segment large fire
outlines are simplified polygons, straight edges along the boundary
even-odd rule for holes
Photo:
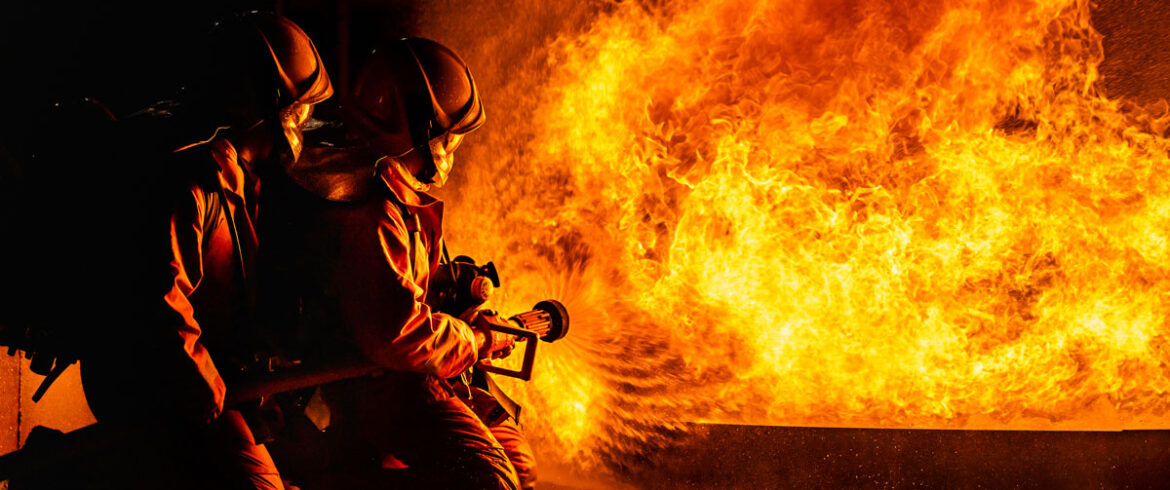
[[[569,339],[541,346],[534,381],[511,385],[528,408],[523,421],[544,458],[588,464],[653,444],[694,422],[898,428],[1102,429],[1170,427],[1170,356],[1170,178],[1165,116],[1105,99],[1094,89],[1102,43],[1090,25],[1088,0],[685,0],[602,3],[584,26],[568,29],[503,75],[486,73],[489,125],[469,141],[449,193],[448,234],[454,251],[497,262],[504,280],[503,312],[518,312],[547,297],[564,300],[574,319]],[[486,71],[494,60],[467,56]]]

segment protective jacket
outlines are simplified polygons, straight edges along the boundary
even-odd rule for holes
[[[307,363],[360,354],[390,369],[385,375],[336,383],[322,388],[333,418],[329,430],[335,439],[330,460],[352,465],[341,472],[353,475],[367,472],[374,483],[385,477],[369,459],[392,455],[411,467],[421,479],[416,486],[430,488],[519,488],[517,470],[509,460],[509,447],[527,449],[521,437],[506,438],[510,445],[503,448],[495,435],[450,388],[445,379],[462,374],[477,361],[473,330],[462,320],[433,310],[425,301],[431,278],[441,263],[443,205],[435,198],[407,187],[389,166],[381,165],[374,171],[375,154],[360,146],[309,147],[281,185],[266,177],[263,208],[266,214],[260,232],[266,243],[261,259],[263,317],[276,320],[273,325],[300,325],[286,353]],[[304,449],[276,441],[277,460],[296,460]],[[324,482],[323,488],[335,488],[336,483]],[[530,463],[521,474],[531,475]]]
[[[142,467],[133,471],[142,487],[176,486],[181,479],[196,488],[283,488],[276,468],[264,447],[256,443],[238,411],[224,408],[226,387],[221,373],[237,372],[248,363],[256,346],[252,326],[250,281],[257,245],[254,223],[258,178],[238,162],[235,149],[227,140],[215,139],[176,151],[158,152],[127,148],[122,162],[135,171],[104,204],[114,211],[111,219],[100,221],[109,235],[89,252],[97,252],[94,270],[110,280],[88,291],[101,329],[90,329],[81,357],[83,387],[91,409],[101,423],[156,426],[167,433],[152,441],[130,441],[118,451]],[[176,480],[164,485],[159,479]]]
[[[264,286],[267,294],[266,308],[271,325],[300,325],[285,355],[301,359],[335,359],[339,356],[360,354],[392,371],[421,373],[440,378],[454,377],[474,364],[477,359],[473,332],[463,320],[433,310],[425,302],[430,277],[440,264],[442,205],[437,199],[402,186],[386,170],[372,176],[368,166],[360,186],[369,188],[353,203],[328,203],[297,185],[266,187],[265,197],[282,201],[267,207],[280,216],[267,215],[268,225],[261,232],[266,238]],[[290,172],[294,180],[312,171],[305,166],[353,159],[349,149],[311,148]],[[287,331],[274,333],[274,337],[290,337]]]
[[[221,413],[226,389],[217,363],[234,364],[247,356],[240,347],[240,333],[247,328],[248,293],[241,280],[248,273],[239,267],[255,254],[256,242],[252,220],[255,210],[246,205],[258,182],[237,163],[234,147],[225,140],[219,139],[176,152],[155,165],[169,168],[164,175],[157,175],[139,197],[117,204],[123,212],[112,223],[122,245],[108,258],[111,275],[118,274],[125,284],[114,291],[99,291],[95,294],[111,296],[109,316],[124,320],[96,335],[82,359],[84,383],[90,406],[98,420],[131,420],[142,415],[152,418],[173,418],[197,424],[209,422]]]

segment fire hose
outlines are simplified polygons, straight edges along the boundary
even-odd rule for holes
[[[149,438],[157,435],[156,426],[130,427],[96,423],[65,434],[42,427],[34,428],[33,433],[53,440],[49,443],[30,445],[0,457],[0,482],[65,466],[71,461],[86,460],[124,441]],[[302,365],[240,377],[229,384],[225,406],[232,406],[257,400],[278,394],[381,373],[385,369],[364,359],[346,359],[315,365]],[[527,380],[531,379],[537,338],[549,343],[563,338],[568,333],[569,321],[567,311],[559,301],[547,300],[536,304],[532,310],[508,318],[505,325],[495,325],[490,328],[501,333],[515,336],[526,344],[522,367],[516,371],[493,366],[481,366],[486,371]]]

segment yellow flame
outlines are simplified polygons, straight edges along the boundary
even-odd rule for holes
[[[499,263],[506,293],[499,309],[517,312],[546,297],[564,299],[574,319],[569,339],[542,347],[533,383],[512,385],[528,408],[523,422],[544,458],[588,466],[622,453],[652,448],[689,422],[882,427],[1053,429],[1165,428],[1167,423],[1170,199],[1164,119],[1105,100],[1093,89],[1102,52],[1085,0],[691,0],[593,5],[592,21],[539,45],[526,63],[481,76],[492,122],[461,153],[446,227],[455,250]],[[489,65],[502,42],[468,47],[473,69]]]

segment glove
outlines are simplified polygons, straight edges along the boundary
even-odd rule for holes
[[[516,327],[492,310],[479,310],[470,323],[476,338],[478,359],[489,364],[491,359],[500,359],[509,356],[516,345],[513,336],[493,331],[492,326]]]

